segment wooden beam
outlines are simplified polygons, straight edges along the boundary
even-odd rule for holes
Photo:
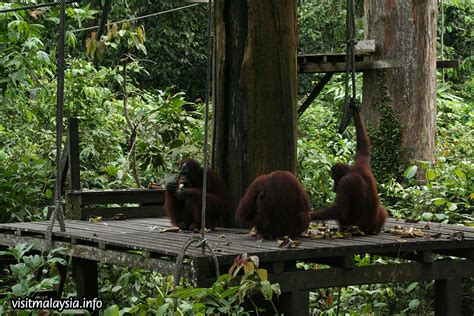
[[[459,67],[459,60],[438,60],[436,63],[436,67],[437,69],[450,68],[458,69]]]
[[[342,62],[333,63],[327,62],[320,63],[307,63],[299,65],[299,73],[340,73],[346,71],[346,63]],[[357,72],[360,72],[372,70],[392,68],[397,68],[401,67],[401,63],[397,61],[393,60],[377,60],[375,61],[362,61],[356,62],[355,68]]]
[[[444,279],[435,281],[435,316],[454,315],[461,315],[461,305],[462,283],[460,278],[453,279]]]
[[[276,303],[279,313],[286,315],[305,316],[309,314],[309,291],[302,290],[304,291],[299,291],[283,292],[278,299],[277,303]],[[270,313],[267,314],[270,315]]]
[[[76,191],[72,191],[67,194],[74,198],[80,197],[81,201],[81,205],[108,204],[138,203],[149,203],[164,204],[164,190],[150,189],[146,189],[130,189],[108,190],[98,190]]]
[[[376,51],[376,45],[375,40],[360,40],[362,41],[357,41],[356,46],[355,44],[354,49],[356,54],[363,54],[367,55]]]
[[[72,266],[73,276],[75,280],[76,284],[76,294],[78,298],[85,298],[91,300],[99,297],[98,292],[98,270],[96,261],[73,257],[72,260]],[[88,310],[94,315],[98,315],[100,311],[96,310]]]
[[[443,260],[430,263],[412,263],[396,264],[378,265],[359,267],[352,269],[336,268],[301,271],[283,273],[270,276],[270,281],[280,283],[283,292],[289,289],[309,290],[321,288],[336,287],[355,285],[384,283],[421,281],[453,278],[474,277],[474,262],[470,260]]]
[[[317,83],[312,91],[303,103],[298,110],[298,115],[301,116],[304,112],[318,96],[326,84],[329,82],[333,75],[333,73],[326,73],[322,79]]]
[[[123,214],[124,219],[131,218],[146,218],[164,216],[165,213],[162,205],[149,205],[151,206],[127,207],[101,207],[85,208],[81,208],[81,215],[80,219],[85,220],[89,219],[92,216],[100,216],[104,218],[114,218],[118,214]]]

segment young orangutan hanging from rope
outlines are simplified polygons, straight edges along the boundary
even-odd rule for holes
[[[363,127],[360,115],[360,109],[354,100],[352,99],[349,105],[354,120],[356,132],[357,146],[354,164],[351,166],[347,164],[339,163],[335,164],[331,169],[332,177],[334,181],[334,190],[336,193],[336,200],[334,205],[311,213],[311,220],[323,220],[334,219],[338,221],[341,228],[349,226],[358,226],[359,230],[367,234],[378,234],[381,230],[388,215],[387,210],[380,205],[376,183],[370,167],[370,141]]]

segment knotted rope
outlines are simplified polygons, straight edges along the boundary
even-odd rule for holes
[[[346,67],[345,90],[344,104],[343,113],[339,127],[339,133],[343,133],[347,127],[350,121],[351,117],[350,108],[348,104],[356,102],[356,84],[355,55],[355,51],[354,47],[357,42],[355,39],[355,32],[356,28],[355,21],[355,6],[353,0],[347,0],[346,29],[346,35],[347,39],[346,46]],[[349,81],[351,81],[352,87],[352,94],[349,98]]]
[[[65,21],[66,17],[65,13],[66,5],[66,0],[61,0],[60,9],[60,19],[58,29],[58,38],[57,71],[57,91],[56,114],[56,157],[55,161],[56,167],[56,173],[53,210],[47,228],[45,239],[45,251],[49,252],[52,248],[52,234],[55,221],[57,219],[59,223],[61,232],[65,232],[64,213],[64,201],[61,196],[61,172],[61,160],[63,125],[64,92],[64,80],[65,58]]]
[[[207,205],[206,201],[207,191],[207,180],[209,153],[208,143],[209,133],[208,131],[209,127],[209,101],[211,97],[211,82],[213,38],[212,34],[213,28],[213,1],[209,0],[208,9],[208,23],[207,36],[208,40],[207,47],[207,62],[206,85],[206,97],[204,130],[204,151],[203,174],[202,199],[201,218],[201,237],[192,237],[185,243],[177,258],[174,279],[175,287],[179,284],[184,257],[187,250],[193,243],[198,243],[197,247],[201,247],[203,255],[206,248],[210,251],[215,267],[216,275],[219,276],[219,266],[217,256],[207,241],[206,236],[206,231],[205,227],[206,221],[206,209]]]

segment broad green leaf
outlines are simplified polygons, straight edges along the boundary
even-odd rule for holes
[[[456,203],[454,203],[448,202],[448,210],[451,211],[455,211],[458,207]]]
[[[105,316],[119,316],[119,307],[116,305],[112,305],[105,310],[103,314]]]
[[[412,283],[407,287],[406,292],[409,293],[417,287],[419,283],[418,282],[414,282]]]
[[[414,300],[411,300],[409,304],[409,308],[412,310],[416,310],[418,307],[420,303],[421,302],[417,299],[412,299]]]
[[[429,181],[432,181],[436,179],[436,175],[435,171],[434,171],[430,169],[429,168],[426,172],[426,176]]]
[[[47,189],[45,193],[45,195],[47,199],[51,199],[52,198],[53,192],[51,189]]]
[[[433,218],[433,213],[429,212],[424,212],[426,213],[423,213],[421,217],[422,217],[423,220],[427,221],[431,221]]]
[[[458,168],[456,168],[455,173],[459,178],[464,179],[466,178],[466,176],[464,172],[463,173],[462,169]]]
[[[261,290],[263,295],[266,300],[272,300],[273,294],[273,290],[269,281],[262,281],[261,284]]]
[[[415,165],[413,165],[406,169],[405,174],[404,172],[404,176],[408,179],[410,179],[412,178],[416,175],[418,167]]]

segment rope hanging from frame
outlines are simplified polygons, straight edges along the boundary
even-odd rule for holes
[[[197,247],[201,247],[202,251],[202,254],[205,254],[205,249],[208,249],[212,257],[215,267],[216,277],[220,275],[217,257],[213,250],[207,241],[205,228],[206,218],[206,204],[207,182],[207,178],[209,155],[209,108],[209,102],[211,95],[211,88],[212,90],[211,82],[212,60],[213,38],[212,34],[213,30],[213,1],[209,0],[208,7],[207,52],[207,62],[206,85],[206,95],[204,131],[204,151],[203,174],[202,200],[201,217],[201,237],[193,237],[188,240],[183,247],[177,258],[174,279],[175,287],[179,284],[183,260],[187,250],[193,243],[197,243]]]
[[[112,0],[105,0],[105,2],[101,17],[99,24],[97,33],[95,35],[95,40],[100,40],[101,37],[104,32],[105,25],[108,18],[109,12],[110,14],[111,4]]]
[[[66,8],[66,0],[61,0],[60,9],[60,19],[58,29],[57,78],[57,89],[56,112],[56,158],[55,162],[56,166],[56,174],[54,196],[54,203],[47,229],[45,237],[45,250],[49,252],[52,248],[52,233],[55,221],[57,219],[59,223],[61,232],[65,232],[64,213],[64,200],[61,196],[61,160],[63,125],[64,92],[64,80],[65,58],[65,22],[66,16],[65,12]]]
[[[350,121],[351,116],[349,103],[355,103],[357,99],[356,92],[356,84],[355,55],[355,51],[354,46],[356,45],[355,34],[356,27],[355,22],[355,7],[354,0],[347,0],[346,5],[347,5],[346,22],[346,35],[347,39],[346,46],[346,67],[345,90],[344,105],[343,112],[339,127],[339,133],[343,133],[347,127]],[[349,81],[351,81],[352,91],[351,97],[349,95]]]

